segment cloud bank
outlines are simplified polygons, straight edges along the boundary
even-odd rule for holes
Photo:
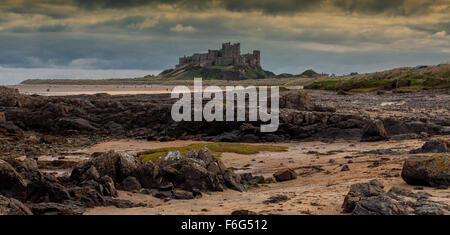
[[[279,73],[283,72],[298,73],[308,68],[330,73],[366,72],[406,65],[433,64],[450,61],[450,0],[280,0],[276,1],[262,0],[172,0],[166,1],[154,0],[4,0],[0,7],[0,67],[44,68],[134,69],[163,70],[177,63],[178,57],[219,47],[224,41],[241,42],[243,52],[259,48],[262,52],[262,63],[264,68]]]

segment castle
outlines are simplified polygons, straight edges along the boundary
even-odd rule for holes
[[[175,66],[178,67],[177,68],[188,64],[193,65],[198,65],[203,67],[218,66],[245,65],[250,66],[254,68],[261,68],[260,59],[260,50],[254,50],[252,55],[251,53],[241,55],[240,48],[240,43],[230,44],[232,43],[228,42],[222,44],[222,49],[218,50],[210,50],[206,53],[196,53],[191,56],[185,56],[179,58],[179,64]]]

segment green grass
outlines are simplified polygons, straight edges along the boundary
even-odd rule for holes
[[[156,161],[160,157],[170,151],[178,151],[183,155],[193,149],[198,151],[204,147],[206,147],[212,152],[214,156],[220,158],[223,152],[240,154],[247,155],[256,154],[262,151],[277,152],[286,152],[289,148],[281,146],[263,145],[255,145],[235,143],[215,142],[217,143],[207,143],[191,144],[186,146],[180,147],[169,147],[153,149],[146,150],[138,153],[137,156],[143,162],[151,160],[152,161]]]

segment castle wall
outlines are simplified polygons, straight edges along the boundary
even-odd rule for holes
[[[206,66],[204,67],[215,65],[225,66],[234,65],[248,65],[254,67],[260,67],[260,51],[255,50],[252,54],[248,54],[240,55],[240,43],[232,44],[229,42],[222,44],[222,49],[218,50],[210,50],[206,53],[196,53],[191,56],[179,57],[179,64],[175,67],[178,67],[186,64],[190,64],[202,66]]]

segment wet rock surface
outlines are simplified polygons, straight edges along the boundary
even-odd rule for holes
[[[280,170],[273,174],[274,178],[278,181],[285,181],[295,179],[297,178],[297,173],[293,170],[289,168],[283,168],[285,169],[280,169]]]
[[[372,118],[359,111],[366,109],[370,113],[370,107],[376,106],[372,96],[360,96],[368,103],[358,103],[361,107],[355,107],[352,102],[339,99],[350,99],[335,96],[325,92],[307,91],[308,93],[297,91],[280,92],[280,128],[274,133],[259,133],[261,122],[174,122],[171,117],[171,107],[176,100],[170,98],[170,94],[138,95],[125,95],[113,96],[105,94],[52,97],[20,94],[16,89],[0,87],[0,135],[6,138],[0,150],[11,155],[16,154],[58,154],[58,149],[65,145],[70,147],[91,145],[109,138],[130,138],[165,141],[179,139],[238,142],[274,142],[290,140],[355,139],[361,138],[365,141],[382,140],[389,138],[404,138],[425,133],[429,135],[442,134],[449,130],[448,115],[439,115],[431,111],[427,117],[419,118],[390,116],[386,117],[379,117],[379,121],[372,122]],[[440,105],[440,109],[445,108],[447,103],[436,102],[431,105]],[[40,148],[29,148],[31,143],[40,144]],[[387,105],[380,107],[391,110],[397,106]],[[397,107],[403,111],[404,105]],[[389,101],[389,95],[384,96]]]
[[[444,153],[449,152],[450,142],[449,142],[442,140],[433,140],[426,142],[421,148],[410,151],[410,153],[414,154],[421,153]]]
[[[354,215],[442,215],[450,211],[450,206],[444,203],[438,202],[431,199],[431,195],[419,192],[415,193],[409,190],[395,187],[386,192],[382,183],[377,180],[373,180],[369,183],[360,183],[352,185],[349,192],[345,197],[343,205],[343,212],[350,213]]]
[[[437,187],[442,186],[446,187],[450,186],[450,156],[443,154],[436,155],[425,157],[412,157],[404,161],[401,177],[410,185],[429,186]]]

